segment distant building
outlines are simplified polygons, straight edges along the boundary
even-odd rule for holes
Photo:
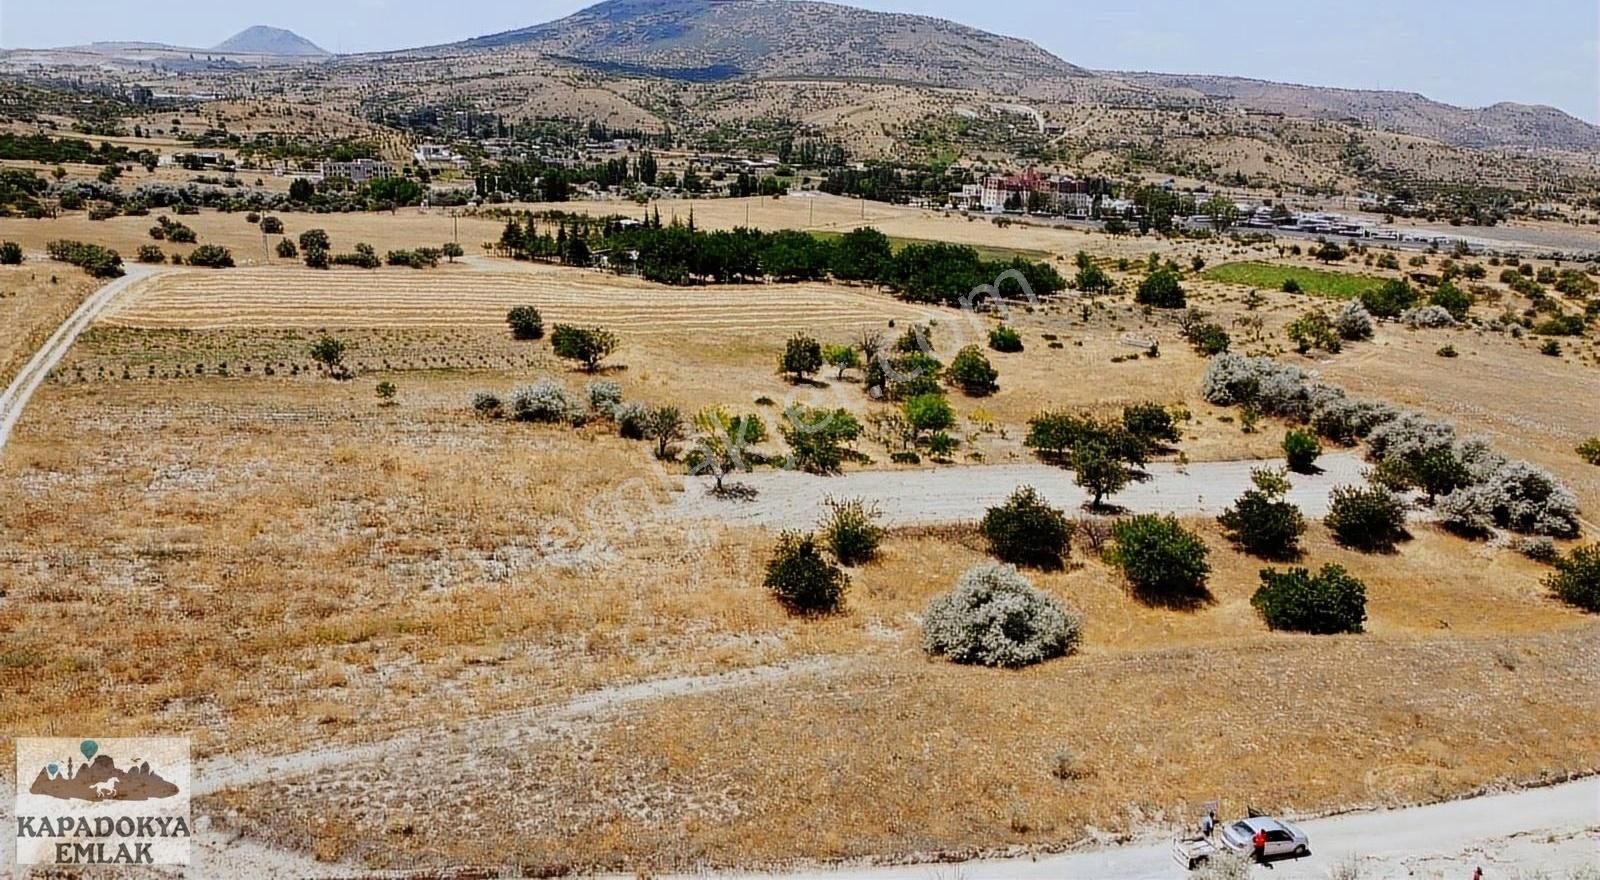
[[[391,177],[394,173],[393,167],[387,162],[365,158],[361,158],[346,162],[324,161],[321,166],[321,173],[324,178],[341,177],[346,178],[357,184],[365,183],[371,180]]]
[[[1063,213],[1089,212],[1088,183],[1064,176],[1045,176],[1031,169],[1019,175],[987,175],[982,184],[980,203],[985,211],[998,212],[1020,205],[1021,209],[1026,210],[1032,196],[1038,194],[1042,196],[1046,210]]]
[[[430,169],[440,168],[445,166],[464,167],[468,164],[465,158],[443,145],[425,143],[418,146],[414,152],[413,157],[418,165]]]

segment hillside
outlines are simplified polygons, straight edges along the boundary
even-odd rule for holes
[[[255,54],[300,57],[329,57],[329,53],[310,41],[289,30],[259,25],[250,27],[213,47],[213,51],[234,54]]]
[[[476,49],[520,47],[608,72],[708,81],[737,78],[843,77],[1017,93],[1040,78],[1083,78],[1089,74],[1028,42],[925,16],[882,13],[808,0],[743,0],[737,3],[712,0],[608,0],[557,21],[466,41],[459,48]]]
[[[1475,148],[1520,148],[1539,147],[1572,150],[1600,150],[1600,128],[1552,107],[1505,103],[1479,109],[1450,106],[1415,93],[1306,86],[1235,77],[1146,73],[1119,73],[1110,75],[1155,88],[1179,91],[1193,98],[1208,99],[1245,110],[1342,121],[1358,121],[1365,126],[1439,140],[1457,146]]]

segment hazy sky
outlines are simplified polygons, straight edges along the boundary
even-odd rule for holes
[[[940,16],[988,30],[1031,39],[1072,63],[1102,69],[1225,74],[1323,85],[1415,91],[1456,105],[1481,106],[1501,101],[1550,104],[1600,123],[1600,2],[1590,0],[1336,0],[1321,2],[1294,0],[1022,0],[854,0],[857,6]],[[267,3],[138,3],[127,0],[0,0],[0,47],[59,46],[98,40],[133,39],[209,47],[251,23],[291,28],[331,51],[353,52],[428,45],[530,25],[588,6],[586,0],[278,0]]]

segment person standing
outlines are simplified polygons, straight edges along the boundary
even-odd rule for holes
[[[1254,858],[1258,864],[1266,864],[1266,847],[1267,837],[1264,829],[1257,829],[1254,835],[1253,842]]]
[[[1215,815],[1214,811],[1208,811],[1201,821],[1200,826],[1203,836],[1208,839],[1212,837],[1215,825]]]

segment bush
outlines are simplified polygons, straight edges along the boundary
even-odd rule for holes
[[[532,306],[518,306],[511,309],[507,314],[507,323],[511,330],[513,338],[519,340],[538,340],[544,337],[544,328],[542,316],[538,309]]]
[[[1442,308],[1450,314],[1455,321],[1461,321],[1466,318],[1473,303],[1472,297],[1453,284],[1446,282],[1438,287],[1430,296],[1428,302],[1430,306]]]
[[[331,241],[326,231],[319,229],[312,229],[304,232],[298,237],[298,242],[301,249],[306,251],[317,250],[327,251],[331,250]]]
[[[273,235],[282,235],[284,228],[282,220],[274,216],[266,216],[260,220],[260,227],[263,233]]]
[[[513,392],[510,403],[512,417],[518,421],[544,423],[570,423],[582,416],[584,408],[562,385],[550,379],[543,379],[533,385],[520,387]]]
[[[1110,560],[1120,567],[1139,598],[1153,604],[1177,606],[1190,606],[1205,600],[1209,596],[1206,584],[1210,571],[1208,549],[1200,538],[1182,527],[1176,518],[1171,516],[1139,515],[1119,521],[1114,528],[1115,545],[1110,554]]]
[[[612,417],[617,427],[618,433],[623,439],[638,440],[649,439],[649,408],[637,402],[628,402],[616,405],[612,411]]]
[[[585,388],[585,395],[590,411],[607,418],[612,418],[617,407],[623,402],[623,390],[620,384],[612,380],[596,380],[588,383]]]
[[[1122,422],[1127,431],[1142,441],[1148,446],[1155,446],[1166,443],[1174,443],[1181,439],[1181,434],[1172,415],[1165,407],[1153,402],[1146,402],[1125,407],[1122,414]]]
[[[1328,564],[1314,576],[1306,568],[1295,568],[1283,573],[1269,568],[1260,573],[1262,584],[1250,601],[1271,629],[1301,632],[1317,635],[1361,632],[1365,619],[1366,589],[1364,583],[1336,564]]]
[[[1299,556],[1299,542],[1307,527],[1300,510],[1283,498],[1288,484],[1280,471],[1258,471],[1255,476],[1255,487],[1247,491],[1218,518],[1229,539],[1245,552],[1265,559],[1291,559]]]
[[[1453,327],[1457,322],[1456,318],[1444,307],[1435,305],[1430,305],[1408,310],[1401,315],[1401,320],[1413,329],[1433,329]]]
[[[1081,639],[1081,623],[1078,617],[1053,597],[1038,590],[1012,566],[985,562],[974,567],[961,576],[952,592],[934,598],[926,610],[923,623],[923,647],[928,654],[947,658],[954,662],[1000,668],[1020,668],[1071,654]]]
[[[1330,511],[1325,521],[1337,541],[1342,545],[1365,552],[1380,552],[1392,550],[1396,544],[1408,537],[1405,527],[1406,513],[1404,502],[1393,492],[1380,486],[1366,487],[1337,487],[1332,491]]]
[[[1231,345],[1231,337],[1221,325],[1215,323],[1201,322],[1192,325],[1185,330],[1185,337],[1197,353],[1206,356],[1214,356],[1227,352]]]
[[[1358,298],[1361,305],[1373,316],[1381,318],[1396,318],[1417,305],[1419,294],[1404,280],[1390,280],[1378,289],[1361,293]]]
[[[1306,431],[1292,430],[1286,434],[1282,446],[1290,471],[1301,474],[1315,474],[1318,470],[1315,464],[1323,451],[1320,443],[1314,435]]]
[[[789,339],[779,361],[779,372],[788,374],[794,382],[802,381],[809,375],[819,372],[823,365],[823,352],[820,343],[812,337],[802,334],[797,334]]]
[[[1006,326],[1001,326],[990,331],[988,338],[988,344],[991,349],[1003,353],[1015,353],[1024,351],[1024,345],[1021,335],[1013,328]]]
[[[827,512],[819,526],[823,537],[833,555],[842,565],[852,567],[870,562],[876,555],[885,531],[878,523],[882,513],[876,508],[858,499],[845,500],[830,498],[825,501]]]
[[[1374,325],[1373,316],[1359,300],[1352,300],[1343,306],[1333,319],[1334,328],[1342,339],[1349,341],[1358,341],[1370,339],[1374,333]]]
[[[1044,569],[1059,569],[1069,553],[1073,527],[1062,512],[1046,503],[1030,485],[1018,489],[1002,504],[987,511],[980,525],[992,555],[1004,562]]]
[[[585,328],[568,325],[556,325],[551,335],[553,350],[558,357],[578,362],[586,372],[597,372],[602,361],[616,350],[619,344],[617,337],[611,332],[602,328]]]
[[[1140,284],[1136,293],[1135,300],[1138,304],[1167,309],[1185,308],[1186,304],[1186,296],[1176,272],[1166,268],[1160,268],[1148,274]]]
[[[1591,612],[1600,612],[1600,544],[1593,544],[1586,547],[1574,548],[1567,557],[1555,563],[1557,570],[1546,579],[1545,584],[1562,601]]]
[[[486,418],[498,419],[504,415],[504,407],[501,398],[492,392],[480,391],[475,394],[472,401],[472,406],[476,415]]]
[[[1578,447],[1576,451],[1583,460],[1592,465],[1600,466],[1600,436],[1595,437],[1591,437]]]
[[[69,240],[56,240],[48,243],[46,249],[51,259],[77,266],[93,277],[105,279],[121,277],[124,273],[122,258],[118,252],[98,245]]]
[[[13,241],[6,241],[0,244],[0,265],[21,265],[24,260],[24,253],[20,245]]]
[[[1314,310],[1303,315],[1287,327],[1287,333],[1299,353],[1307,354],[1315,348],[1331,353],[1339,353],[1342,349],[1342,340],[1328,316],[1320,310]]]
[[[235,264],[230,250],[223,246],[212,244],[198,246],[188,257],[188,264],[209,268],[232,268]]]
[[[1213,359],[1206,372],[1202,391],[1208,402],[1221,406],[1235,405],[1252,407],[1262,414],[1286,417],[1304,421],[1314,412],[1313,393],[1323,393],[1321,388],[1313,386],[1306,374],[1296,367],[1279,363],[1267,357],[1248,357],[1228,352]]]
[[[138,250],[136,257],[138,262],[148,264],[160,264],[166,262],[167,257],[160,247],[153,245],[141,245]]]
[[[820,474],[832,474],[838,472],[843,462],[845,446],[855,441],[860,435],[862,426],[852,413],[842,408],[831,410],[794,407],[785,412],[779,430],[790,448],[793,466],[809,473]],[[744,425],[761,426],[759,416],[747,416]],[[750,442],[760,442],[751,438]]]
[[[317,248],[303,248],[304,264],[309,268],[321,270],[327,270],[330,266],[330,256],[328,250]]]
[[[764,585],[784,607],[794,614],[815,615],[833,613],[841,606],[848,579],[842,569],[824,557],[814,536],[784,532],[772,559],[768,561]]]
[[[998,390],[997,378],[999,373],[990,363],[977,346],[970,345],[963,348],[953,360],[945,373],[947,380],[967,394],[973,396],[986,396]]]
[[[857,349],[850,345],[828,345],[823,347],[823,359],[825,363],[838,370],[837,378],[843,379],[846,372],[853,369],[858,369],[861,365],[861,356]]]
[[[902,413],[909,427],[919,436],[948,429],[955,425],[955,415],[952,407],[943,395],[934,393],[919,395],[906,400],[902,406]]]
[[[284,259],[295,259],[298,255],[298,249],[293,241],[284,237],[277,243],[275,251],[278,257]]]
[[[1286,293],[1293,294],[1298,294],[1302,292],[1302,288],[1298,281],[1292,277],[1284,281],[1281,286],[1281,290]]]
[[[1571,538],[1580,534],[1578,502],[1575,494],[1547,471],[1525,462],[1509,461],[1495,469],[1478,483],[1455,493],[1470,492],[1474,497],[1474,506],[1488,514],[1496,526],[1523,534]]]

